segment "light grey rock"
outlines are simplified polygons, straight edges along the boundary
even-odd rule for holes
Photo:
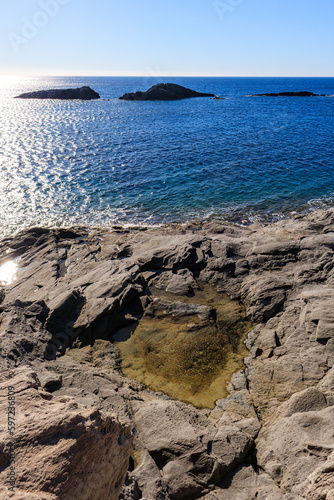
[[[51,371],[44,370],[40,372],[39,371],[38,375],[41,385],[42,388],[49,392],[53,392],[58,390],[61,388],[62,384],[62,375],[55,373]]]
[[[254,499],[269,500],[289,500],[270,477],[266,473],[258,474],[254,471],[253,467],[249,465],[237,467],[235,471],[228,475],[226,479],[216,488],[211,492],[202,498],[206,500],[250,500]]]
[[[183,276],[176,274],[177,275],[173,275],[169,281],[167,286],[166,291],[177,295],[186,295],[191,291],[191,287],[187,281]]]
[[[294,487],[293,490],[295,494],[300,494],[302,498],[313,500],[318,500],[322,498],[326,498],[326,500],[330,500],[334,498],[334,451],[328,457],[325,463],[321,463],[307,478],[304,482]]]
[[[289,417],[295,413],[299,413],[313,411],[321,410],[327,407],[327,401],[324,395],[318,388],[314,387],[309,388],[304,390],[291,396],[288,402],[284,403],[281,407],[281,417]]]
[[[253,276],[245,279],[241,288],[241,298],[246,307],[249,314],[254,321],[264,322],[268,320],[283,308],[286,298],[286,291],[290,286],[289,282],[285,279],[280,279],[270,274],[260,276]]]
[[[334,250],[334,235],[333,233],[329,233],[327,234],[323,234],[317,235],[302,239],[301,242],[300,247],[301,249],[314,250],[314,249],[318,250],[320,246],[328,247],[333,250]]]
[[[329,407],[318,410],[319,406],[318,400],[314,403],[315,410],[294,413],[290,416],[281,417],[272,425],[261,430],[257,442],[257,450],[258,464],[286,491],[293,493],[296,487],[307,480],[321,463],[331,460],[331,456],[334,448],[334,439],[332,429],[332,424],[334,416],[334,407]],[[303,394],[301,407],[305,410],[304,398]]]
[[[284,241],[285,242],[276,241],[272,241],[274,242],[270,242],[263,244],[256,244],[249,253],[248,255],[254,254],[257,255],[263,255],[261,254],[269,255],[288,254],[290,253],[297,254],[300,248],[300,245],[296,243]]]
[[[194,409],[186,405],[172,401],[158,401],[134,405],[136,426],[145,447],[149,452],[168,484],[172,498],[185,498],[189,496],[197,498],[205,492],[205,484],[217,483],[246,456],[253,442],[252,437],[246,431],[247,425],[243,428],[231,425],[213,425],[202,415]],[[150,428],[147,427],[147,419],[150,419]]]
[[[179,317],[196,315],[205,320],[209,319],[213,312],[211,307],[199,304],[195,304],[182,302],[173,302],[157,298],[156,297],[146,310],[147,315],[153,314],[157,311],[159,311],[161,315],[171,315],[177,318]]]

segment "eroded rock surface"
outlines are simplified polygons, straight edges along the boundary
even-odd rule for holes
[[[96,408],[79,405],[74,398],[66,396],[55,396],[42,389],[36,373],[30,367],[24,366],[13,370],[4,370],[1,374],[1,414],[6,416],[8,405],[8,387],[15,387],[15,435],[9,438],[6,434],[7,429],[1,429],[0,436],[1,458],[0,491],[4,496],[11,453],[10,443],[15,439],[15,461],[16,485],[14,498],[19,492],[20,498],[29,498],[30,493],[39,498],[50,498],[98,500],[102,498],[118,499],[127,472],[129,459],[132,448],[132,437],[130,428],[121,425],[115,416],[107,415]]]
[[[150,230],[126,230],[119,228],[95,231],[80,228],[55,230],[33,229],[0,243],[0,263],[20,256],[18,278],[2,294],[0,333],[1,345],[0,368],[18,373],[22,370],[33,370],[42,388],[30,388],[35,394],[45,394],[42,405],[74,398],[90,428],[104,415],[117,414],[123,428],[130,426],[135,436],[127,477],[120,498],[124,500],[147,499],[254,499],[285,500],[300,499],[329,500],[334,496],[333,475],[333,420],[334,394],[333,379],[334,339],[334,209],[301,215],[266,226],[239,227],[230,224],[213,222],[185,227]],[[162,393],[154,393],[137,381],[128,379],[121,372],[119,354],[114,342],[125,340],[127,332],[143,318],[162,313],[191,319],[189,333],[196,329],[196,321],[214,317],[216,307],[184,303],[184,297],[193,295],[204,283],[212,285],[216,290],[244,303],[249,319],[256,324],[246,341],[249,351],[244,368],[235,373],[230,380],[228,396],[217,400],[215,408],[199,410],[189,405],[171,399]],[[50,490],[42,480],[37,486],[43,494],[60,498],[58,490]],[[21,450],[30,457],[30,443],[22,437]],[[173,299],[152,296],[153,288],[170,295]],[[4,461],[1,473],[6,475],[8,464]],[[37,491],[29,487],[25,492],[34,495]],[[35,419],[36,433],[41,430]]]

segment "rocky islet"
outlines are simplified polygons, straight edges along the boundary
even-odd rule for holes
[[[210,97],[217,100],[224,100],[223,96],[222,98],[211,93],[198,92],[174,83],[160,83],[153,86],[146,91],[139,91],[125,94],[119,98],[120,100],[133,101],[172,101],[198,97]],[[89,100],[100,99],[100,95],[88,86],[77,88],[40,90],[21,94],[15,97],[23,99],[45,99],[68,100]],[[276,92],[255,94],[251,97],[267,96],[268,97],[323,97],[327,94],[318,94],[308,91],[287,91],[285,92]]]
[[[14,98],[27,99],[46,99],[69,100],[88,100],[99,99],[100,95],[95,91],[88,86],[84,86],[79,88],[59,89],[53,89],[36,91],[20,94]]]
[[[255,94],[252,96],[259,96],[278,97],[324,97],[327,95],[325,94],[316,94],[312,92],[308,91],[286,91],[284,92],[279,92],[275,93],[271,92],[272,93]]]
[[[22,410],[17,429],[17,491],[25,498],[71,498],[84,489],[86,478],[94,478],[94,492],[87,498],[164,499],[250,500],[255,497],[263,500],[334,499],[334,370],[333,366],[334,344],[334,209],[299,215],[273,224],[244,227],[215,222],[160,229],[32,229],[0,243],[1,263],[20,256],[18,276],[2,295],[0,332],[1,342],[1,377],[4,390],[15,382],[18,404]],[[248,351],[243,367],[231,376],[226,397],[217,400],[214,409],[201,409],[150,390],[140,382],[124,377],[114,338],[145,317],[163,313],[165,318],[190,316],[189,336],[197,322],[212,317],[212,307],[186,298],[196,291],[196,286],[213,286],[214,290],[244,304],[249,319],[255,324],[246,340]],[[4,431],[1,438],[2,459],[0,476],[4,495],[9,462],[9,440]],[[50,465],[42,479],[39,473],[42,460]],[[168,295],[168,299],[152,295],[153,287]],[[89,460],[91,443],[94,460]]]
[[[177,84],[169,83],[160,83],[153,86],[145,92],[139,91],[132,93],[126,93],[118,99],[130,101],[169,101],[185,99],[189,98],[202,97],[214,97],[214,94],[208,93],[204,93],[195,91]]]

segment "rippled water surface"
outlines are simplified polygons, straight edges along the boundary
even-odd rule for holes
[[[333,97],[289,98],[249,97],[253,93],[293,90],[308,90],[318,93],[334,95],[334,78],[163,78],[159,81],[172,81],[203,92],[210,92],[228,99],[220,100],[202,98],[171,102],[129,102],[116,99],[127,91],[144,90],[159,82],[152,78],[67,78],[0,79],[0,235],[7,235],[23,228],[39,225],[48,226],[62,225],[156,224],[185,221],[212,216],[245,223],[255,219],[278,218],[293,210],[333,204],[334,198],[334,101]],[[99,102],[20,100],[12,97],[22,92],[47,88],[77,87],[88,84],[101,94]]]

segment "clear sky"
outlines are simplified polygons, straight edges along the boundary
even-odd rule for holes
[[[256,76],[334,76],[334,0],[1,0],[0,33],[0,74],[5,75],[148,75],[157,76],[161,75]]]

